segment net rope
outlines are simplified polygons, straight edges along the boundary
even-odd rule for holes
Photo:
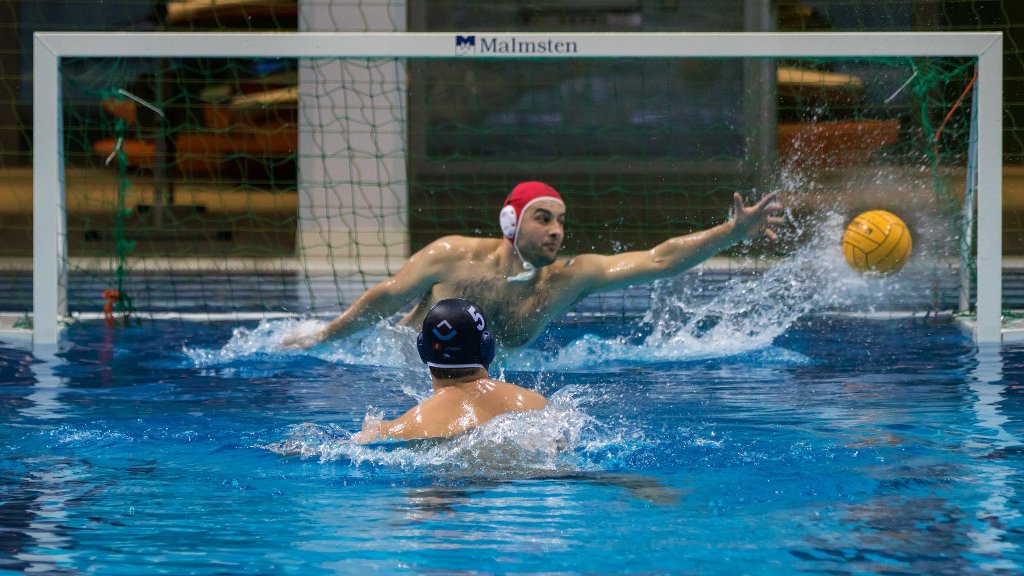
[[[126,148],[128,190],[120,189],[121,165],[104,170],[93,143],[116,135],[115,119],[99,103],[125,88],[145,98],[154,96],[131,84],[144,76],[166,78],[162,103],[179,114],[158,139],[171,144],[204,123],[203,113],[235,96],[281,88],[270,73],[254,87],[252,70],[238,61],[202,59],[176,62],[104,61],[68,63],[79,68],[65,82],[72,100],[65,113],[72,310],[99,310],[101,289],[110,285],[133,298],[137,308],[230,311],[230,298],[250,309],[323,309],[342,306],[352,298],[352,285],[372,283],[393,266],[331,268],[326,279],[294,263],[298,217],[293,166],[299,157],[229,147],[209,166],[210,150],[162,153],[163,165],[142,169],[132,161],[139,147]],[[455,9],[440,1],[429,11],[410,10],[404,19],[390,2],[303,0],[309,14],[331,11],[326,18],[311,22],[296,2],[248,3],[230,10],[188,14],[180,9],[190,4],[108,0],[101,11],[81,0],[42,3],[6,3],[0,9],[0,171],[0,212],[6,240],[0,244],[0,311],[30,311],[31,278],[25,263],[31,252],[31,110],[32,30],[213,30],[382,29],[438,30],[473,29],[603,31],[718,31],[743,29],[743,2],[721,2],[714,11],[686,6],[605,15],[600,7],[551,8],[483,1]],[[530,163],[565,177],[561,186],[593,195],[572,207],[573,250],[608,251],[640,246],[652,238],[699,227],[722,217],[717,196],[767,183],[754,181],[728,182],[709,172],[681,178],[651,162],[610,151],[609,159],[637,167],[633,172],[600,172],[607,159],[533,158]],[[1020,36],[1024,15],[1017,0],[920,2],[840,0],[828,2],[778,2],[776,28],[783,31],[1002,31],[1005,35],[1005,88],[1008,95],[1018,91],[1024,58]],[[410,188],[408,218],[410,249],[444,233],[492,233],[491,210],[463,210],[464,206],[492,207],[517,176],[515,161],[493,162],[455,177],[449,169],[410,173],[393,184]],[[900,80],[885,83],[883,99],[898,92],[894,105],[911,93],[920,101],[918,117],[900,128],[934,134],[969,81],[971,62],[904,61],[891,63]],[[1023,105],[1008,99],[1004,116],[1004,260],[1010,268],[1024,251],[1024,204],[1018,183],[1024,175]],[[936,196],[942,199],[949,220],[971,224],[954,212],[963,185],[943,176],[948,168],[963,166],[970,114],[968,96],[943,127],[938,150],[919,137],[906,153],[927,155]],[[472,160],[472,143],[488,137],[457,117],[433,127],[432,137],[458,139],[451,154],[439,150],[436,159],[449,166]],[[190,262],[184,270],[207,268],[209,258],[247,263],[206,275],[198,285],[159,263],[169,257]],[[366,233],[345,245],[326,240],[321,247],[333,258],[370,262]],[[481,90],[466,99],[469,111],[492,98],[510,98],[493,85],[461,82],[452,91],[471,86]],[[174,195],[173,210],[156,210],[153,168],[165,172],[163,194]],[[152,140],[152,118],[140,109],[140,123],[127,127],[126,140]],[[197,185],[202,168],[222,182],[236,181],[235,191],[214,192]],[[575,136],[590,147],[608,139],[614,128],[599,127],[577,131]],[[406,244],[387,237],[382,243],[387,261],[406,251]],[[251,121],[206,130],[221,138],[253,125]],[[100,275],[94,258],[120,259],[125,261]],[[215,82],[229,87],[226,93],[204,95],[200,84]],[[1012,289],[1004,291],[1005,308],[1024,308]],[[645,74],[640,80],[647,88],[673,75]],[[704,191],[677,195],[681,183],[699,183]],[[286,134],[265,129],[264,148]],[[141,221],[164,217],[158,229],[140,229]],[[194,171],[181,173],[171,160],[177,154]],[[329,180],[329,186],[359,184],[367,172],[359,179]],[[263,276],[258,283],[236,269],[240,267]],[[352,209],[348,217],[366,223],[367,215]],[[429,211],[415,199],[437,198]],[[186,206],[207,206],[205,214],[190,213]],[[609,310],[624,309],[622,301],[608,301]],[[967,246],[965,259],[973,266],[973,248]],[[386,19],[375,17],[382,5],[389,11]],[[860,119],[872,119],[872,111],[861,111]],[[507,82],[527,82],[510,73]],[[245,170],[242,180],[227,172]],[[696,77],[715,79],[713,71]],[[146,216],[136,209],[148,205]]]
[[[936,210],[957,239],[970,123],[972,62],[954,59],[798,59],[778,63],[791,77],[780,76],[779,115],[783,174],[761,182],[745,156],[749,131],[739,116],[748,87],[731,79],[743,62],[620,59],[593,63],[484,63],[347,59],[311,62],[313,85],[298,82],[297,60],[208,59],[109,61],[74,59],[64,64],[72,98],[66,106],[68,165],[86,167],[95,178],[112,172],[99,164],[114,155],[113,199],[104,200],[103,184],[91,188],[83,203],[111,208],[87,212],[69,225],[73,256],[113,254],[112,279],[82,268],[76,274],[82,286],[112,284],[124,297],[117,310],[316,312],[337,309],[394,269],[374,264],[448,234],[495,236],[496,205],[516,180],[549,179],[569,196],[571,216],[566,253],[644,249],[670,236],[704,228],[724,220],[733,189],[754,198],[775,186],[795,183],[813,192],[796,200],[794,219],[813,219],[825,194],[850,195],[876,167],[927,171]],[[316,221],[342,230],[317,229],[316,242],[305,247],[324,254],[319,269],[296,263],[300,163],[306,160],[321,168],[305,184],[338,214]],[[941,259],[956,255],[956,242],[932,246],[934,286],[925,309],[951,308]],[[779,246],[744,245],[729,253],[738,258],[781,257],[805,236]],[[627,316],[631,298],[617,294],[594,306],[604,314]],[[193,270],[217,268],[221,273],[190,277],[157,264],[170,255]],[[297,125],[312,120],[313,147],[300,159]],[[409,247],[384,232],[392,219],[409,226]],[[917,186],[902,176],[870,186]],[[227,260],[246,263],[251,274],[231,272]],[[103,102],[102,115],[80,105],[81,101]],[[394,68],[408,75],[408,88],[395,81]],[[396,194],[406,189],[409,205],[403,208]],[[392,171],[398,161],[409,173]]]

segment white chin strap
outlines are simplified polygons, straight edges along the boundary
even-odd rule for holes
[[[532,264],[523,260],[520,255],[524,267],[524,271],[513,276],[507,278],[507,282],[521,282],[530,280],[536,276],[537,270]],[[518,256],[518,249],[517,251],[516,250]]]
[[[518,215],[511,205],[504,207],[500,213],[499,218],[502,230],[507,238],[510,233],[514,252],[519,257],[523,264],[524,271],[520,273],[507,278],[507,282],[522,282],[532,280],[536,275],[538,270],[535,266],[525,260],[522,256],[518,248],[519,219],[533,203],[544,200],[559,202],[557,203],[562,204],[561,200],[547,196],[541,196],[531,200],[524,205]]]
[[[523,258],[518,248],[518,226],[512,241],[513,249],[517,257],[519,257],[522,262],[525,271],[507,278],[507,282],[524,282],[533,279],[537,273],[537,268]]]

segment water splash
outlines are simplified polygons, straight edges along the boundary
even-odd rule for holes
[[[454,438],[399,442],[381,442],[370,444],[357,444],[351,440],[352,433],[334,425],[306,424],[296,428],[289,438],[261,447],[281,455],[318,458],[321,463],[346,461],[356,468],[381,468],[405,472],[414,471],[446,477],[501,478],[520,478],[568,474],[615,469],[622,461],[649,444],[642,432],[625,426],[611,426],[588,415],[583,406],[593,400],[583,388],[569,385],[553,395],[544,410],[505,414]],[[366,414],[366,422],[372,423],[380,420],[381,414],[371,409]]]
[[[809,361],[800,354],[774,346],[775,340],[802,318],[817,313],[839,311],[860,314],[913,310],[923,313],[940,308],[940,295],[955,275],[944,261],[949,235],[949,223],[925,214],[914,214],[917,223],[913,256],[901,273],[888,278],[859,275],[848,266],[841,253],[841,235],[850,216],[847,208],[818,199],[826,207],[802,218],[788,212],[789,235],[799,240],[787,255],[771,263],[750,260],[738,268],[764,270],[755,274],[716,271],[707,267],[655,284],[651,304],[640,329],[629,335],[602,337],[587,335],[566,344],[528,348],[500,356],[494,367],[516,370],[577,370],[621,364],[700,360],[752,354],[769,363],[799,364]],[[237,328],[228,343],[218,350],[184,349],[192,362],[201,367],[228,365],[265,355],[276,361],[289,356],[311,356],[335,364],[402,367],[419,365],[414,329],[385,322],[341,341],[324,343],[305,350],[289,350],[280,346],[286,336],[314,334],[324,328],[325,322],[310,319],[266,320],[253,329]],[[789,174],[786,189],[816,189],[816,184],[797,174]],[[891,177],[892,182],[878,182],[898,187],[901,183]]]
[[[845,267],[838,249],[842,220],[835,214],[830,214],[822,223],[812,240],[785,258],[771,265],[762,273],[754,275],[736,275],[727,280],[710,300],[701,297],[701,274],[671,282],[660,283],[655,291],[653,303],[644,321],[653,327],[645,345],[663,356],[674,350],[684,350],[696,356],[727,356],[767,348],[799,319],[815,311],[829,308],[836,296],[843,292],[841,285],[859,280]]]
[[[339,341],[326,342],[307,349],[284,348],[282,343],[287,336],[316,334],[326,326],[326,322],[314,319],[277,319],[261,321],[255,328],[238,327],[234,329],[228,342],[218,349],[210,349],[183,347],[183,352],[196,367],[219,367],[246,361],[255,358],[300,356],[318,358],[327,362],[354,365],[404,367],[414,361],[419,362],[415,346],[415,331],[409,328],[384,323]]]
[[[721,358],[739,354],[744,354],[763,363],[773,364],[796,365],[811,362],[808,357],[797,352],[774,346],[763,347],[754,341],[735,341],[727,348],[693,339],[691,343],[682,343],[683,338],[664,342],[655,342],[649,337],[638,342],[631,336],[604,337],[593,334],[587,334],[554,350],[522,349],[502,361],[509,370],[522,372],[531,371],[570,371],[605,370],[619,366],[628,369],[641,365],[662,362],[695,362],[713,358]]]
[[[78,448],[97,448],[110,447],[128,442],[135,442],[135,438],[127,433],[117,430],[106,428],[77,427],[68,425],[63,425],[43,433],[50,438],[59,446],[70,446]]]
[[[525,349],[509,356],[505,362],[513,370],[575,370],[613,365],[673,361],[693,361],[742,355],[755,357],[766,363],[802,364],[811,361],[803,355],[774,345],[775,341],[801,319],[811,315],[838,312],[859,315],[891,314],[915,311],[923,315],[940,307],[935,301],[954,274],[943,260],[942,247],[948,224],[938,221],[921,224],[915,242],[915,255],[900,273],[890,277],[861,275],[850,268],[841,254],[841,237],[849,216],[840,206],[800,218],[790,214],[791,234],[802,241],[790,253],[772,263],[747,261],[739,269],[764,269],[756,273],[719,272],[706,267],[654,285],[651,305],[641,324],[647,330],[635,330],[633,335],[606,337],[587,335],[556,349]]]
[[[774,341],[800,319],[812,314],[842,312],[867,315],[885,312],[916,310],[923,314],[933,307],[928,295],[940,289],[937,278],[943,274],[934,255],[928,253],[928,243],[920,242],[919,252],[901,273],[888,278],[855,273],[843,259],[840,248],[847,217],[839,210],[832,210],[802,220],[794,220],[796,234],[808,240],[780,260],[769,265],[763,273],[734,275],[709,299],[700,293],[706,286],[702,272],[659,283],[655,290],[651,307],[644,320],[651,328],[651,333],[642,344],[652,358],[727,356],[770,349]]]

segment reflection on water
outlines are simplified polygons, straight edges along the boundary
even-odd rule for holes
[[[970,479],[985,496],[976,513],[975,530],[971,532],[972,551],[987,559],[981,566],[990,570],[1005,570],[1018,573],[1024,570],[1024,565],[1010,558],[1020,547],[1018,540],[1007,533],[1008,525],[1021,517],[1021,510],[1013,504],[1019,499],[1012,483],[1019,480],[1018,472],[996,455],[1021,446],[1021,441],[1007,430],[1011,418],[1001,410],[1001,404],[1006,401],[1006,384],[1003,379],[1003,359],[1001,347],[997,344],[980,344],[976,359],[977,363],[968,380],[968,385],[975,398],[969,407],[977,419],[979,430],[965,442],[967,448],[980,458]]]
[[[975,565],[967,556],[968,551],[959,526],[963,512],[944,498],[905,498],[895,494],[882,494],[860,504],[841,506],[842,525],[832,532],[823,531],[808,537],[804,545],[789,550],[793,556],[805,562],[804,567],[808,571],[830,573],[945,574],[971,574]]]
[[[30,367],[35,380],[32,391],[27,397],[31,404],[20,409],[25,417],[32,419],[53,420],[62,418],[63,407],[60,401],[60,396],[66,385],[65,380],[56,374],[64,362],[58,355],[57,347],[37,346],[33,353],[37,361],[31,363]]]
[[[659,506],[676,506],[687,492],[651,476],[594,472],[558,475],[532,478],[534,489],[542,491],[544,504],[552,509],[551,515],[562,515],[574,506],[566,493],[576,490],[578,486],[589,485],[605,488],[621,489],[623,494],[648,504]],[[493,494],[514,493],[516,486],[508,481],[486,481],[475,479],[464,485],[439,485],[409,488],[405,493],[406,501],[410,506],[401,509],[408,521],[421,522],[442,515],[453,515],[464,509],[477,504],[473,500],[479,498],[495,499]],[[532,503],[517,496],[501,507],[516,508]]]
[[[110,347],[94,335],[72,333],[73,347],[49,360],[13,369],[13,382],[0,386],[6,422],[0,438],[14,453],[0,462],[1,569],[43,572],[260,572],[502,572],[513,566],[525,572],[695,572],[729,574],[759,571],[966,574],[1021,571],[1020,446],[1013,433],[1021,428],[1012,381],[1022,350],[974,351],[957,327],[919,322],[820,319],[797,322],[769,346],[724,357],[685,356],[672,360],[621,359],[610,364],[586,363],[585,347],[643,342],[644,335],[620,334],[617,326],[568,328],[554,334],[580,355],[556,371],[504,369],[506,378],[543,391],[552,401],[548,410],[500,418],[454,440],[354,445],[348,438],[367,415],[395,416],[427,392],[425,374],[409,368],[328,361],[312,356],[260,352],[199,363],[184,350],[218,350],[236,328],[155,327],[116,333]]]
[[[805,544],[790,551],[814,570],[865,573],[880,572],[926,574],[1021,573],[1018,538],[1009,528],[1020,523],[1021,513],[1013,503],[1018,499],[1013,485],[1020,482],[1020,468],[1003,461],[1002,451],[1021,444],[1006,428],[1011,419],[999,407],[1006,399],[1001,347],[981,346],[965,383],[971,394],[965,398],[968,416],[976,418],[977,425],[965,436],[934,435],[933,441],[956,452],[962,446],[973,459],[944,461],[921,450],[921,439],[913,436],[928,432],[921,427],[904,429],[889,446],[899,448],[894,457],[864,469],[877,484],[870,497],[861,502],[839,505],[840,527],[808,538]],[[885,419],[876,414],[867,421],[880,421]]]
[[[7,465],[2,468],[11,482],[3,490],[3,503],[0,508],[4,555],[0,559],[0,567],[30,573],[64,573],[62,567],[70,563],[74,542],[67,526],[68,514],[66,508],[73,497],[73,486],[81,477],[81,464],[69,459],[57,457],[20,457],[13,455],[18,461],[17,472],[9,471]],[[29,428],[45,428],[48,424],[66,418],[66,410],[61,401],[61,395],[66,391],[67,381],[58,374],[64,363],[57,346],[37,346],[34,351],[35,359],[27,363],[33,379],[24,402],[18,405],[19,421]]]

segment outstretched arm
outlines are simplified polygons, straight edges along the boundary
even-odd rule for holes
[[[387,279],[367,290],[341,314],[329,323],[318,335],[318,341],[324,341],[329,339],[345,337],[389,317],[411,301],[425,289],[424,277],[418,274],[404,274],[400,272],[395,276]]]
[[[421,297],[437,282],[438,260],[439,251],[435,249],[436,241],[411,257],[395,275],[366,290],[356,301],[318,333],[310,336],[293,335],[285,338],[281,345],[285,347],[294,347],[301,348],[314,345],[325,340],[347,336],[389,317],[411,302]]]
[[[772,227],[781,223],[783,218],[777,216],[783,207],[777,200],[778,192],[771,192],[752,206],[745,206],[739,193],[735,193],[732,218],[726,222],[705,230],[667,240],[647,251],[628,252],[614,255],[588,255],[577,257],[581,277],[587,285],[584,290],[589,293],[615,289],[673,276],[693,267],[739,242],[762,235],[774,240],[778,238]]]

